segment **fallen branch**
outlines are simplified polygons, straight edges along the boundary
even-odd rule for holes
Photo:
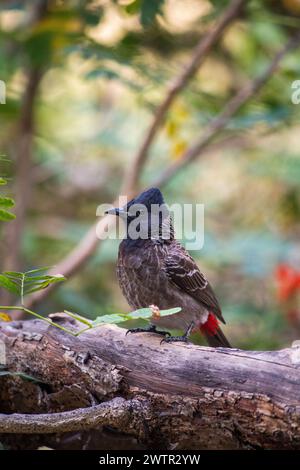
[[[75,338],[37,319],[25,322],[1,323],[0,338],[6,346],[7,367],[10,372],[23,372],[40,380],[41,384],[24,381],[19,377],[1,376],[0,401],[0,439],[5,442],[5,433],[13,433],[18,446],[25,445],[24,434],[19,436],[14,433],[34,433],[45,444],[45,433],[63,432],[107,426],[136,439],[148,448],[180,449],[269,448],[300,449],[300,350],[297,346],[279,351],[260,352],[231,349],[201,347],[190,344],[172,344],[160,345],[160,339],[156,335],[142,334],[125,336],[125,330],[111,325],[105,325]],[[77,329],[77,323],[61,314],[56,314],[51,317],[66,327]],[[2,416],[10,413],[20,413],[26,416]],[[39,417],[32,413],[43,413]]]

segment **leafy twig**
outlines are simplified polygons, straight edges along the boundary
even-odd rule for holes
[[[23,312],[34,316],[50,324],[51,325],[56,327],[64,331],[73,336],[78,336],[78,334],[73,332],[73,331],[68,329],[49,319],[23,306],[0,306],[0,310],[16,310],[23,311]]]
[[[84,329],[77,331],[72,331],[28,308],[24,304],[24,294],[39,291],[51,284],[65,280],[64,276],[58,274],[51,276],[44,273],[49,267],[44,267],[24,272],[26,273],[11,271],[0,274],[0,286],[8,291],[20,296],[21,301],[21,305],[7,306],[0,306],[0,310],[15,310],[23,312],[36,317],[49,324],[56,327],[73,336],[77,336],[88,330],[99,326],[105,323],[118,323],[130,320],[141,319],[148,320],[154,313],[153,306],[137,310],[128,314],[117,313],[98,317],[93,321],[72,312],[65,310],[65,313],[77,321],[85,325]],[[170,315],[178,312],[182,308],[176,308],[159,311],[156,306],[155,312],[160,316]]]

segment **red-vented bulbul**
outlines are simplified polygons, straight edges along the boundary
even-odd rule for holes
[[[200,271],[194,260],[185,249],[175,238],[171,218],[169,212],[159,213],[157,207],[166,207],[160,190],[156,188],[151,188],[130,201],[125,207],[112,209],[106,212],[120,216],[126,222],[126,235],[120,244],[118,257],[117,274],[121,289],[130,306],[134,309],[138,309],[154,305],[161,309],[169,309],[175,307],[181,307],[181,311],[175,314],[153,318],[152,323],[148,329],[138,328],[128,330],[135,333],[146,331],[164,335],[163,341],[169,342],[176,341],[187,341],[190,334],[193,330],[198,330],[205,336],[210,346],[217,347],[231,347],[219,326],[219,320],[225,324],[218,301],[208,281]],[[186,332],[181,336],[171,336],[169,332],[157,330],[156,326],[172,329],[178,329]]]

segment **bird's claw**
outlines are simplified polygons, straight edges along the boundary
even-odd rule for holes
[[[131,328],[133,329],[128,329],[126,332],[125,336],[126,336],[130,333],[135,333],[144,332],[145,330],[141,328]]]
[[[189,341],[189,337],[195,325],[193,321],[192,321],[183,335],[179,336],[170,336],[166,338],[163,338],[160,343],[161,344],[164,342],[170,343],[173,342],[181,342],[188,343]]]
[[[176,342],[182,342],[187,343],[188,341],[188,336],[184,335],[182,336],[171,336],[163,338],[160,343],[161,344],[165,342],[167,343]]]
[[[150,327],[146,328],[136,328],[128,329],[125,335],[126,337],[128,333],[144,333],[142,332],[149,333],[153,333],[164,336],[165,337],[171,337],[171,334],[167,331],[157,330],[155,326],[156,325],[150,325]]]

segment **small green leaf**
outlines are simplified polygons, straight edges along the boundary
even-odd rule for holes
[[[61,282],[67,280],[64,276],[60,274],[52,275],[47,274],[43,275],[36,275],[48,270],[50,267],[44,267],[42,268],[35,269],[24,273],[12,271],[8,271],[2,274],[2,287],[3,287],[8,289],[15,285],[18,290],[18,294],[22,297],[21,300],[23,304],[22,298],[26,295],[47,288],[51,284]]]
[[[14,207],[15,203],[13,199],[8,197],[0,196],[0,206],[3,207],[9,208]]]
[[[22,279],[23,277],[23,273],[12,271],[6,271],[2,274],[4,274],[9,277],[11,277],[15,279]]]
[[[53,266],[48,266],[39,268],[36,269],[30,270],[24,273],[24,274],[29,275],[37,273],[39,273],[43,272],[48,271],[48,270],[53,268]]]
[[[151,308],[142,308],[129,313],[129,314],[126,315],[130,318],[128,319],[140,319],[138,318],[146,319],[151,317],[153,313],[152,312]]]
[[[0,221],[5,221],[5,222],[14,220],[16,217],[15,215],[3,209],[0,209]]]
[[[0,178],[0,185],[6,185],[7,184],[7,180],[5,178],[1,177]]]
[[[101,324],[108,323],[113,323],[111,324],[119,323],[123,322],[127,320],[127,316],[126,315],[118,314],[107,314],[109,315],[105,315],[98,317],[92,322],[93,326],[97,326]]]
[[[48,279],[50,280],[54,277],[52,276],[47,276],[49,275],[41,276],[27,276],[27,275],[25,276],[26,280],[26,285],[30,285],[34,284],[43,283],[47,281]]]
[[[18,285],[16,285],[16,283],[3,274],[0,274],[0,287],[1,287],[15,294],[19,295],[20,291],[20,289]]]
[[[35,283],[31,281],[27,282],[27,278],[25,278],[25,293],[28,294],[47,288],[50,284],[52,284],[64,281],[67,279],[65,277],[61,275],[56,275],[58,276],[53,276],[49,279],[47,279],[43,282],[39,281]],[[36,286],[28,289],[28,285],[30,286],[34,285]],[[29,278],[33,280],[35,278]]]
[[[181,307],[177,307],[175,308],[164,310],[160,310],[160,316],[166,316],[170,315],[175,314],[181,311],[182,309]]]

